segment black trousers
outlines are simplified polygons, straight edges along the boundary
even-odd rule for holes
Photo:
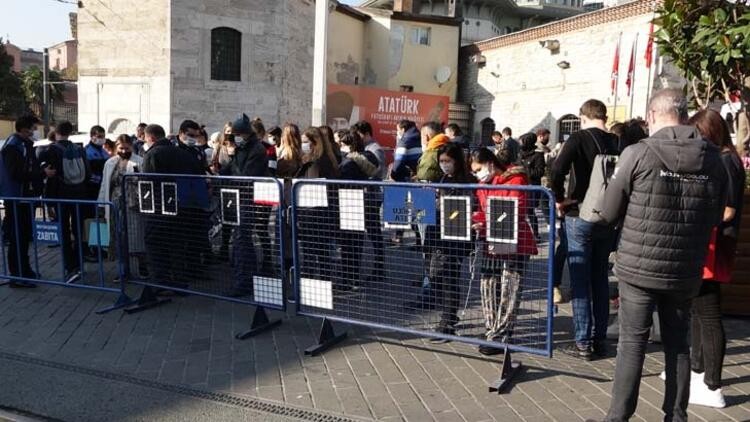
[[[382,231],[382,227],[380,217],[380,209],[382,201],[376,200],[372,200],[365,203],[365,214],[364,218],[366,231],[372,246],[375,260],[372,264],[375,277],[382,277],[384,273],[384,269],[385,261],[384,257],[385,251],[385,245]],[[371,196],[376,193],[368,192]]]
[[[561,226],[560,227],[557,238],[559,241],[555,251],[554,262],[554,268],[553,279],[554,287],[560,287],[562,283],[563,273],[567,259],[568,246],[567,243],[567,236],[565,228],[565,223],[564,219],[560,219]]]
[[[34,278],[29,256],[29,245],[32,240],[32,210],[30,204],[13,201],[5,201],[5,205],[7,212],[7,226],[4,227],[5,233],[9,241],[8,252],[8,263],[9,271],[11,276],[19,277]]]
[[[691,350],[691,364],[692,370],[698,373],[705,373],[704,380],[707,385],[712,391],[721,387],[721,376],[726,347],[725,333],[721,318],[720,299],[720,283],[711,281],[703,281],[698,296],[694,298],[692,303],[691,334],[692,345]]]
[[[61,215],[60,220],[62,232],[62,246],[65,270],[69,272],[77,270],[81,270],[82,265],[81,260],[81,254],[87,246],[83,244],[83,240],[81,231],[85,229],[84,225],[86,213],[91,213],[91,207],[67,203],[60,204]]]
[[[341,250],[342,266],[341,285],[346,286],[356,286],[360,284],[360,279],[361,259],[364,243],[364,233],[358,232],[348,231],[343,233],[341,240]]]
[[[440,305],[441,313],[440,323],[451,327],[458,323],[458,318],[457,313],[459,305],[459,281],[463,256],[459,256],[453,253],[436,250],[431,254],[430,261],[430,268],[429,273],[432,286],[435,292]]]
[[[687,410],[690,387],[690,352],[687,341],[689,325],[689,312],[694,291],[680,291],[645,289],[620,280],[619,284],[620,304],[618,313],[619,327],[619,340],[611,405],[605,421],[627,421],[635,413],[639,394],[639,389],[647,343],[653,322],[652,317],[653,311],[658,308],[665,357],[666,375],[664,400],[662,408],[665,414],[664,421],[687,421]]]

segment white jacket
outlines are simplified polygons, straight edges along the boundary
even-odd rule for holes
[[[110,193],[112,181],[112,177],[115,171],[117,165],[121,159],[119,156],[115,155],[106,161],[103,171],[103,177],[101,186],[98,197],[98,202],[110,202]],[[135,154],[133,154],[127,163],[126,174],[136,173],[136,167],[142,168],[143,162],[143,158]],[[110,223],[110,207],[105,207],[105,218],[108,223]],[[120,210],[120,212],[124,212],[124,210]]]

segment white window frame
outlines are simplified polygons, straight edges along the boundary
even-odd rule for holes
[[[411,28],[411,41],[413,45],[431,46],[431,27],[416,26]],[[422,42],[426,39],[426,43]]]

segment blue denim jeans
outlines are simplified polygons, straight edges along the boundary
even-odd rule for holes
[[[609,315],[608,260],[616,235],[616,231],[610,227],[602,226],[587,222],[577,217],[566,216],[565,221],[568,251],[568,261],[572,296],[571,301],[572,305],[575,340],[579,346],[589,346],[594,341],[605,341]]]

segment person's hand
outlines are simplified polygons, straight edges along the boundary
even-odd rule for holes
[[[558,216],[562,217],[563,216],[564,216],[567,209],[572,205],[576,203],[577,203],[577,201],[570,199],[565,199],[564,201],[556,203],[556,207],[558,212]]]
[[[471,227],[474,231],[481,232],[484,228],[485,227],[483,223],[473,223]]]
[[[45,167],[44,170],[44,172],[47,178],[52,178],[56,176],[56,170],[53,168],[49,167]]]

